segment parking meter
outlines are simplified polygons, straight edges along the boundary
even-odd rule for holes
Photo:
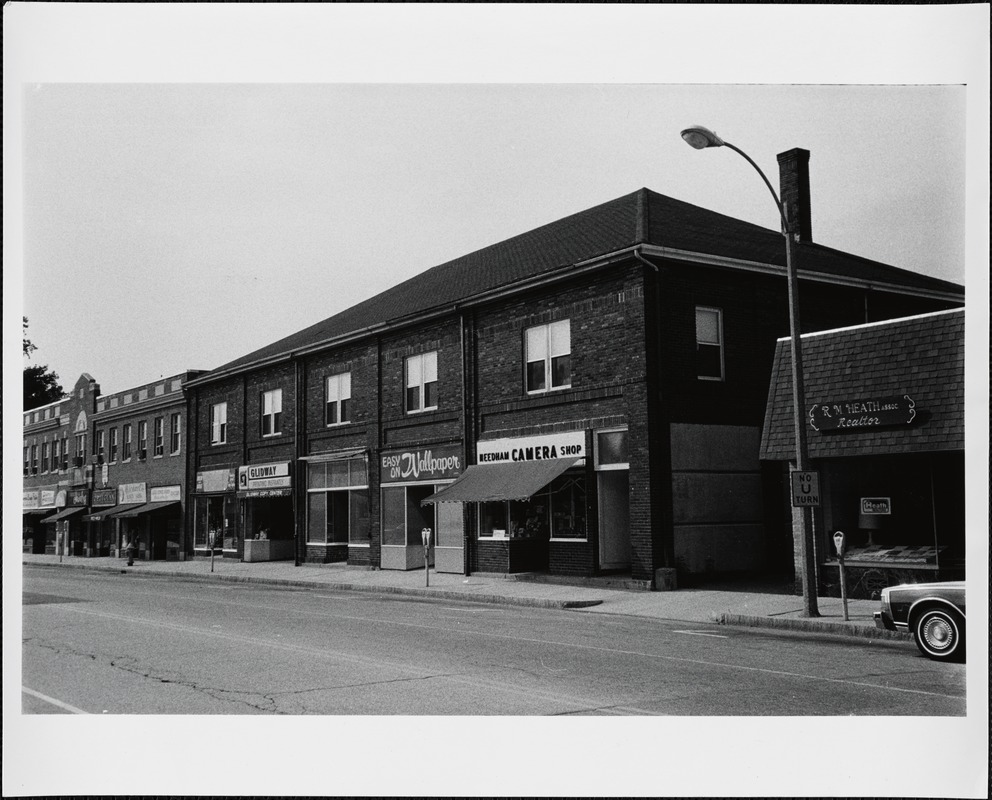
[[[846,579],[844,559],[845,549],[845,534],[839,530],[832,536],[838,556],[839,577],[841,593],[843,605],[843,615],[844,621],[848,621],[849,618],[846,585]]]
[[[833,540],[837,551],[838,557],[843,557],[845,553],[845,534],[841,531],[837,531],[833,536]]]
[[[431,528],[427,527],[422,528],[422,540],[424,549],[425,569],[425,585],[429,587],[429,554],[431,534],[432,533]]]

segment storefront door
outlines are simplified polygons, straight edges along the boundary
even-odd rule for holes
[[[628,472],[624,470],[598,472],[599,506],[599,547],[600,569],[625,569],[630,567],[631,559],[631,546],[629,528],[629,487]]]

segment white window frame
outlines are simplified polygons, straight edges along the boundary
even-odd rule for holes
[[[227,444],[227,401],[219,403],[215,403],[210,406],[211,429],[211,446]]]
[[[439,394],[435,387],[435,404],[430,406],[425,405],[425,387],[431,383],[438,384],[437,350],[407,357],[404,366],[404,393],[403,400],[406,414],[414,414],[437,410],[438,406],[437,401]],[[417,389],[418,408],[411,408],[407,398],[410,389]],[[433,375],[433,381],[427,379]]]
[[[98,463],[102,463],[106,461],[106,433],[104,428],[97,431],[97,451]]]
[[[260,430],[262,438],[267,438],[282,435],[281,425],[282,405],[282,389],[278,388],[262,392],[260,402]],[[269,433],[265,432],[266,419],[269,421]]]
[[[153,457],[158,458],[163,457],[165,452],[164,438],[165,420],[162,416],[154,418],[153,437]]]
[[[696,343],[697,349],[701,343],[710,346],[718,346],[720,359],[720,376],[704,376],[698,374],[698,367],[696,376],[698,380],[721,382],[725,381],[725,365],[724,361],[725,343],[722,308],[705,306],[696,306],[695,310],[694,323],[696,327]],[[700,341],[698,327],[698,316],[700,312],[713,312],[716,316],[718,342],[706,342]]]
[[[109,463],[116,463],[117,461],[119,450],[119,445],[118,428],[114,427],[110,429],[109,444]]]
[[[138,460],[147,459],[148,454],[147,439],[147,420],[142,420],[138,422],[137,448],[137,454]]]
[[[348,420],[342,417],[342,402],[351,400],[351,371],[328,376],[325,381],[325,392],[324,415],[325,425],[329,427],[350,424],[350,407]],[[336,422],[328,422],[328,407],[333,404],[335,409]]]
[[[123,425],[122,438],[122,462],[128,462],[132,459],[133,440],[132,431],[133,427],[132,423],[127,423]]]
[[[170,416],[170,455],[177,455],[181,452],[182,436],[182,417],[180,413],[172,413]]]
[[[541,325],[529,327],[524,330],[524,373],[523,378],[525,390],[529,396],[568,389],[572,386],[572,368],[570,362],[568,382],[560,385],[553,385],[553,360],[566,355],[572,357],[570,319],[564,319]],[[544,362],[545,384],[544,388],[531,389],[528,382],[528,368],[530,363]],[[538,339],[542,352],[537,353],[535,357],[531,358],[531,344],[533,339]],[[562,347],[560,333],[563,329],[567,337],[567,348]]]
[[[46,439],[42,444],[41,467],[41,473],[47,473],[50,471],[50,447],[49,443]]]

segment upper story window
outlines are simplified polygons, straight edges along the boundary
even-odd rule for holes
[[[175,455],[179,453],[181,448],[181,425],[182,419],[180,413],[174,413],[171,415],[170,436],[170,454]]]
[[[132,425],[128,423],[123,425],[122,442],[122,460],[126,461],[131,458],[132,442]]]
[[[105,430],[102,429],[97,432],[97,449],[98,463],[103,463],[105,458],[106,434]]]
[[[720,381],[724,380],[722,313],[721,309],[696,306],[696,359],[697,377],[701,380],[713,380]]]
[[[69,464],[69,452],[67,436],[63,436],[61,446],[62,470],[68,470]]]
[[[350,421],[351,399],[351,373],[349,372],[327,377],[326,382],[325,425],[331,425],[342,424]]]
[[[50,456],[49,449],[50,445],[46,440],[42,446],[41,467],[41,471],[44,473],[48,472],[49,468],[49,460]]]
[[[25,476],[30,474],[30,448],[27,444],[24,447],[24,471],[23,473]]]
[[[158,417],[154,419],[154,456],[159,457],[164,455],[164,417]]]
[[[212,405],[210,408],[211,426],[211,445],[223,444],[227,442],[227,402]]]
[[[433,351],[407,358],[405,367],[406,409],[407,413],[436,409],[438,405],[437,382],[437,351]]]
[[[570,324],[570,320],[562,320],[556,322],[527,329],[525,333],[526,391],[531,393],[571,387]]]
[[[147,457],[147,421],[139,421],[138,426],[137,456],[139,460]]]
[[[118,428],[115,427],[110,429],[109,440],[109,460],[112,464],[117,461],[119,449]]]
[[[50,470],[56,473],[59,469],[61,464],[60,445],[60,441],[56,438],[52,443]]]
[[[39,470],[38,457],[38,449],[37,445],[31,445],[31,470],[32,474],[37,474]]]
[[[86,451],[86,434],[77,434],[75,438],[75,445],[76,447],[75,452],[76,466],[81,466],[85,463]]]
[[[263,392],[261,396],[261,436],[273,436],[281,433],[282,401],[282,389],[277,389]]]

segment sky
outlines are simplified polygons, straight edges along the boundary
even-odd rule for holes
[[[749,154],[778,186],[776,154],[797,146],[810,150],[813,240],[839,249],[953,282],[964,283],[965,90],[959,86],[780,86],[644,84],[154,84],[32,83],[24,87],[24,308],[37,362],[49,364],[69,387],[85,371],[110,393],[189,369],[211,369],[338,312],[430,267],[643,187],[774,229],[779,219],[773,200],[752,166],[728,149],[694,152],[678,135],[689,124],[704,123]],[[878,146],[881,130],[901,131],[885,147]],[[53,293],[72,302],[53,304]]]
[[[68,387],[87,371],[108,394],[189,369],[211,369],[331,315],[435,265],[643,187],[776,230],[778,216],[766,187],[748,164],[729,149],[693,151],[678,136],[682,128],[701,123],[749,154],[778,186],[776,154],[798,146],[810,151],[813,241],[967,286],[969,378],[967,469],[987,474],[988,411],[988,6],[635,5],[141,4],[8,3],[4,7],[4,421],[7,442],[19,438],[20,316],[28,315],[36,362],[49,365]],[[362,794],[804,794],[823,795],[912,794],[913,763],[922,763],[931,740],[951,743],[941,757],[963,761],[971,743],[987,759],[987,684],[970,664],[968,720],[652,720],[496,722],[476,719],[297,720],[274,727],[246,720],[11,720],[8,709],[17,709],[19,636],[17,542],[4,536],[4,724],[5,784],[53,794],[156,792]],[[164,759],[123,764],[112,758],[119,743],[141,736],[165,747]],[[324,741],[337,764],[332,775],[296,769]],[[968,525],[988,531],[987,502],[969,492]],[[4,530],[16,529],[16,480],[5,481]],[[902,763],[882,766],[888,735],[905,744]],[[983,797],[986,786],[947,781],[949,794]],[[205,742],[216,745],[219,764],[184,757]],[[270,771],[241,769],[263,741]],[[7,447],[4,475],[19,476],[17,448]],[[108,759],[93,759],[85,739],[106,742]],[[601,769],[591,778],[585,766],[592,753]]]

